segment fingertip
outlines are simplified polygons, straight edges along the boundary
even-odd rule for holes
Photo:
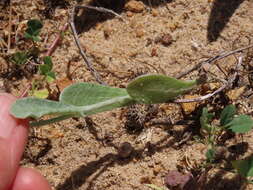
[[[17,98],[11,94],[7,93],[0,93],[0,100],[3,98],[5,98],[15,101]]]
[[[12,190],[35,190],[33,189],[40,190],[51,190],[51,188],[48,182],[40,173],[35,170],[31,168],[24,168],[20,167],[18,171],[14,182]]]
[[[9,138],[13,132],[13,128],[14,128],[17,126],[22,126],[26,128],[29,126],[28,125],[28,120],[21,120],[14,117],[10,114],[10,110],[11,106],[15,101],[17,98],[10,94],[5,93],[1,93],[0,96],[0,137],[7,138]],[[28,129],[24,129],[26,130]]]

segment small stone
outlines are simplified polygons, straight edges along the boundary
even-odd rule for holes
[[[141,28],[137,28],[135,32],[136,32],[136,37],[141,38],[143,36],[144,36],[145,33],[143,29]]]
[[[172,44],[173,40],[172,36],[171,35],[167,33],[168,34],[163,34],[163,35],[158,37],[155,39],[155,43],[160,43],[164,45],[164,46],[168,46]]]
[[[154,17],[158,16],[159,12],[155,9],[152,9],[152,14]]]
[[[244,92],[246,87],[244,86],[242,87],[228,91],[226,94],[227,95],[229,99],[233,101],[238,99]]]
[[[131,144],[127,142],[125,142],[121,144],[118,150],[118,155],[122,158],[126,158],[130,156],[133,151],[133,148]]]
[[[144,176],[140,178],[140,183],[143,184],[151,184],[152,183],[150,177],[148,176]]]
[[[158,56],[157,49],[158,48],[152,48],[151,51],[151,56],[154,57],[154,56]]]
[[[113,32],[113,29],[108,27],[109,28],[105,28],[103,32],[104,32],[104,35],[105,39],[108,39]]]
[[[153,172],[155,176],[159,174],[160,173],[162,169],[160,165],[158,165],[154,167]]]
[[[136,13],[141,13],[145,8],[145,7],[142,1],[138,1],[132,0],[133,1],[128,1],[130,2],[126,3],[125,8],[128,12],[129,11]]]
[[[189,103],[182,103],[182,108],[185,114],[189,114],[193,112],[196,108],[197,106],[197,102],[191,102]],[[185,94],[184,99],[191,99],[196,98],[199,96],[197,95],[186,95]]]
[[[165,178],[165,183],[167,187],[171,188],[175,187],[179,187],[179,189],[183,189],[187,186],[187,182],[188,184],[193,179],[191,174],[190,173],[186,174],[183,174],[177,171],[172,171],[168,172],[168,173]]]
[[[128,17],[132,17],[133,15],[133,13],[131,11],[127,11],[126,14]]]

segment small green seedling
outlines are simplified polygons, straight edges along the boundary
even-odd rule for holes
[[[10,60],[16,65],[20,65],[31,64],[27,61],[31,60],[35,66],[37,64],[39,74],[43,77],[38,79],[33,80],[32,84],[32,88],[29,92],[30,95],[40,98],[46,98],[49,96],[49,92],[48,88],[45,88],[45,83],[49,83],[55,80],[55,74],[52,70],[53,66],[52,60],[50,56],[43,56],[42,61],[38,61],[40,50],[38,47],[38,43],[35,43],[40,41],[39,35],[43,26],[42,22],[36,19],[32,19],[27,22],[27,28],[24,34],[24,38],[31,40],[33,43],[33,47],[26,51],[17,52],[13,54]]]
[[[118,108],[135,104],[150,104],[167,102],[195,87],[199,80],[186,81],[178,80],[174,78],[162,75],[145,75],[136,78],[136,79],[129,83],[126,89],[109,87],[90,83],[76,83],[64,89],[60,95],[59,102],[31,97],[20,99],[15,102],[11,109],[11,114],[18,118],[27,118],[29,117],[37,119],[45,115],[54,115],[57,117],[47,120],[43,120],[31,123],[31,125],[36,126],[56,122],[73,117],[82,117]]]
[[[27,24],[28,27],[25,32],[24,36],[26,39],[30,39],[34,42],[36,42],[40,41],[39,35],[41,30],[43,26],[42,22],[36,19],[31,19],[33,20],[29,20]]]
[[[203,108],[201,118],[200,116],[201,131],[202,133],[207,134],[207,143],[209,147],[208,152],[207,150],[206,157],[208,162],[212,162],[214,160],[215,154],[215,149],[216,145],[215,144],[215,140],[222,130],[230,130],[235,133],[245,133],[249,131],[253,128],[253,121],[250,116],[246,115],[236,115],[236,109],[234,105],[229,105],[225,107],[221,113],[220,118],[220,124],[219,126],[213,125],[211,124],[214,116],[214,114],[208,112],[207,108]]]
[[[11,62],[17,65],[22,65],[26,63],[29,57],[30,56],[26,53],[28,52],[22,51],[21,52],[17,52],[13,54],[10,60]]]
[[[225,107],[221,113],[220,118],[220,124],[219,126],[215,126],[211,125],[212,120],[214,116],[214,114],[208,112],[207,108],[205,108],[202,110],[202,114],[200,118],[201,129],[208,133],[214,132],[212,131],[215,130],[230,130],[234,132],[235,133],[245,133],[249,131],[253,128],[253,121],[250,116],[246,115],[236,115],[236,109],[234,105],[229,105]],[[215,128],[217,129],[212,129]]]
[[[212,125],[212,123],[211,125],[214,114],[208,112],[207,108],[202,109],[202,114],[200,118],[201,129],[206,135],[207,133],[207,143],[209,148],[208,149],[206,153],[207,163],[211,163],[215,160],[216,150],[216,146],[215,139],[219,136],[220,132],[226,130],[230,130],[235,133],[245,133],[250,131],[253,127],[253,121],[251,117],[247,115],[236,115],[236,107],[233,105],[229,105],[225,107],[221,113],[219,122],[220,126]],[[242,160],[232,161],[232,164],[239,174],[246,179],[249,177],[253,177],[253,157],[245,160]]]
[[[44,64],[39,65],[39,70],[41,75],[45,76],[45,80],[48,82],[51,82],[55,80],[55,73],[52,71],[53,67],[52,58],[50,56],[46,56],[43,58],[43,62]]]

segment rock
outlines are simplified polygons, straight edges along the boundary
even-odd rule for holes
[[[155,39],[155,43],[160,43],[165,46],[168,46],[172,44],[173,40],[172,36],[168,33],[166,34],[162,34],[164,35],[159,36]]]
[[[196,108],[197,106],[197,102],[192,102],[188,103],[182,103],[181,105],[183,110],[185,114],[189,114],[193,112]],[[195,95],[186,95],[185,94],[184,99],[191,99],[196,98],[199,96]]]
[[[133,151],[133,148],[131,144],[127,142],[123,142],[125,143],[122,143],[118,149],[118,154],[120,158],[126,158],[130,156]]]
[[[190,186],[187,184],[191,184],[193,180],[193,178],[191,174],[190,173],[186,174],[183,174],[177,171],[172,171],[168,172],[168,173],[165,178],[165,183],[167,187],[171,188],[175,187],[179,187],[179,189],[186,190],[186,189],[188,190],[188,187],[186,186]],[[192,189],[196,189],[193,187],[192,185]]]
[[[229,99],[233,101],[238,99],[244,92],[246,87],[244,86],[239,88],[237,88],[229,91],[225,94],[227,95]]]
[[[139,1],[131,0],[133,1],[128,1],[130,2],[126,3],[125,8],[128,12],[129,11],[136,13],[141,13],[145,8],[144,4],[142,3],[144,2]]]

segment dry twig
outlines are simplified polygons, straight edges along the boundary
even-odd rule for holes
[[[17,97],[19,98],[23,98],[27,96],[28,94],[28,93],[32,87],[32,84],[28,84],[26,88],[20,95],[20,96]]]
[[[123,21],[124,21],[123,17],[117,13],[112,10],[104,8],[105,7],[97,7],[85,5],[78,5],[74,7],[77,9],[83,8],[95,10],[99,12],[108,13],[112,14],[117,17],[121,19]]]
[[[48,49],[45,55],[46,56],[51,56],[52,54],[55,50],[60,41],[61,41],[62,37],[62,33],[66,31],[68,27],[68,23],[65,24],[65,25],[60,28],[60,30],[55,39],[51,45]]]
[[[217,94],[227,88],[231,88],[234,81],[238,75],[238,70],[239,68],[242,64],[243,56],[240,56],[238,59],[238,60],[235,70],[234,74],[230,77],[229,76],[228,81],[225,82],[220,88],[213,92],[209,94],[199,97],[191,99],[180,99],[173,101],[176,103],[182,103],[199,102],[205,100],[215,95],[216,94]]]
[[[74,7],[72,11],[71,20],[69,22],[74,38],[76,44],[82,57],[88,68],[88,69],[92,74],[95,78],[98,83],[105,85],[106,84],[102,81],[101,77],[98,72],[94,69],[93,65],[88,59],[86,55],[81,47],[81,46],[76,29],[75,27],[74,20],[76,9],[76,7]]]
[[[234,54],[242,51],[253,47],[253,44],[249,45],[245,47],[234,50],[227,52],[221,54],[214,57],[208,59],[199,63],[190,69],[182,73],[175,77],[177,78],[178,78],[178,79],[183,77],[192,72],[195,70],[199,69],[203,64],[209,64],[216,61],[224,58]]]
[[[11,52],[10,51],[11,45],[11,33],[12,29],[11,31],[12,25],[12,4],[10,0],[10,6],[9,4],[10,9],[9,14],[9,18],[8,33],[8,42],[7,53]]]

